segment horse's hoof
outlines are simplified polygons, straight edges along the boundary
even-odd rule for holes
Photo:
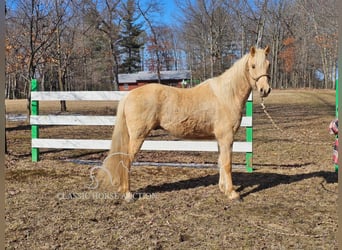
[[[233,191],[228,194],[228,198],[231,200],[240,200],[240,196],[238,192],[237,194],[237,192],[233,190]]]
[[[242,203],[243,202],[243,198],[241,197],[233,199],[231,201],[233,204],[238,203]]]
[[[225,191],[224,184],[219,184],[219,188],[221,192],[225,193]]]
[[[131,192],[126,192],[125,196],[125,200],[126,202],[130,202],[134,201],[134,197]]]

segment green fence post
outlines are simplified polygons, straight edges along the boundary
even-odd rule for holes
[[[37,101],[31,101],[31,115],[39,115],[39,102]],[[39,138],[39,129],[38,125],[31,125],[31,138],[34,139]],[[32,162],[36,162],[39,161],[39,148],[33,148],[32,146]],[[34,92],[38,90],[38,86],[37,81],[36,79],[32,79],[31,82],[31,92]]]
[[[335,90],[336,88],[335,93],[335,106],[336,104],[335,109],[335,113],[337,119],[338,117],[338,98],[339,100],[338,91],[339,91],[338,84],[338,79],[336,79]],[[338,164],[335,164],[335,170],[337,173],[338,169]],[[336,139],[338,139],[338,133],[336,136]]]
[[[253,172],[252,162],[253,152],[247,152],[246,155],[246,168],[247,172]],[[246,104],[246,116],[248,117],[252,117],[253,115],[253,98],[252,100],[248,100]],[[247,128],[246,126],[246,141],[252,143],[253,139],[253,128],[252,126],[248,126]]]

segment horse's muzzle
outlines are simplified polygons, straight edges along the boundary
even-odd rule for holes
[[[271,90],[271,88],[263,89],[265,88],[260,88],[260,96],[262,97],[266,97],[270,94]]]

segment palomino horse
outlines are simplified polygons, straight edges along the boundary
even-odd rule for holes
[[[266,58],[269,52],[269,47],[262,49],[251,47],[250,52],[237,61],[232,67],[219,76],[207,80],[193,88],[183,89],[166,86],[159,84],[148,84],[133,90],[119,102],[117,114],[117,120],[113,134],[110,152],[97,176],[102,186],[112,186],[120,192],[125,194],[127,201],[131,199],[129,174],[131,165],[145,138],[152,129],[162,128],[171,134],[181,138],[202,139],[216,138],[219,146],[219,156],[218,163],[220,170],[219,187],[221,191],[227,195],[229,199],[236,199],[240,196],[234,189],[232,181],[232,147],[234,135],[239,128],[245,103],[253,88],[257,89],[262,97],[266,97],[270,93],[271,89],[268,82],[269,78],[269,62]]]

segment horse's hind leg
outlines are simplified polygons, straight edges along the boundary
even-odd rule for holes
[[[131,200],[131,196],[130,189],[129,180],[131,165],[131,159],[129,154],[119,152],[120,155],[121,153],[121,160],[118,164],[120,165],[121,171],[121,180],[118,188],[118,192],[124,194],[125,194],[125,198],[127,201]]]
[[[131,165],[142,144],[144,140],[144,138],[136,139],[138,138],[131,138],[129,142],[129,148],[128,153],[129,161],[127,165],[123,167],[127,168],[127,175],[122,184],[121,185],[121,192],[124,193],[125,193],[125,200],[127,201],[131,201],[133,198],[133,196],[131,192],[130,191],[130,175]]]
[[[126,119],[129,136],[128,151],[129,159],[129,163],[130,163],[128,167],[130,172],[131,164],[134,160],[136,155],[140,149],[143,142],[149,133],[156,125],[155,120],[146,118],[150,117],[142,110],[140,108],[142,104],[134,102],[130,107],[126,113]],[[125,180],[123,184],[125,188],[126,192],[126,200],[133,198],[132,194],[130,192],[130,181],[129,176]],[[155,116],[151,116],[152,118]]]

